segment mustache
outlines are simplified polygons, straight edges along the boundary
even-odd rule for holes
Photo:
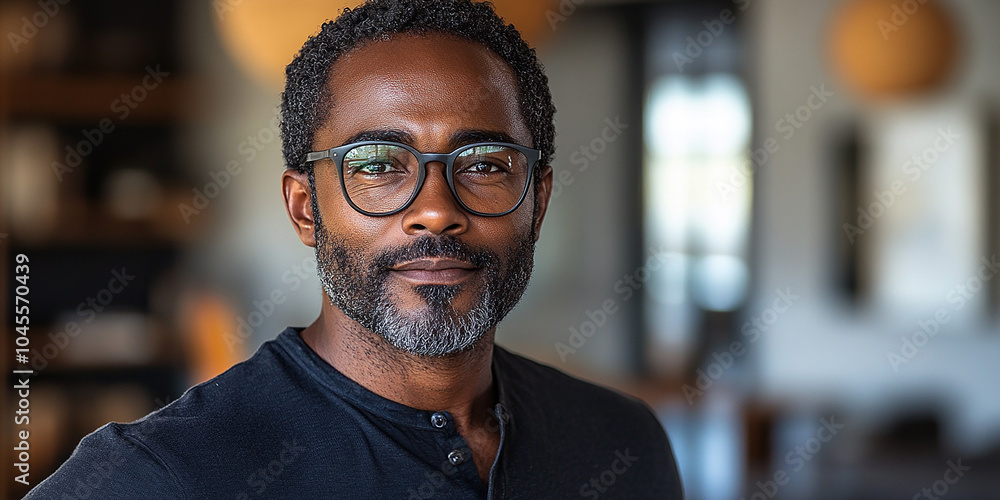
[[[380,273],[388,273],[390,268],[394,267],[404,262],[424,258],[445,258],[465,261],[476,267],[482,268],[494,266],[499,261],[499,257],[496,253],[486,249],[474,247],[463,241],[453,236],[444,236],[440,237],[424,236],[407,245],[384,251],[375,256],[371,266]]]

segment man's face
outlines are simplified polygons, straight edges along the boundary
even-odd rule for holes
[[[478,217],[462,210],[449,190],[441,163],[428,163],[427,178],[414,202],[399,214],[383,217],[369,217],[352,209],[343,197],[334,163],[330,160],[315,163],[315,193],[320,213],[315,214],[315,241],[321,281],[333,304],[362,326],[378,334],[395,347],[411,354],[438,356],[469,349],[513,308],[525,289],[531,272],[537,225],[545,212],[542,204],[537,222],[533,216],[535,200],[531,195],[513,213],[500,217]],[[508,65],[481,45],[440,35],[399,35],[353,50],[335,63],[330,81],[334,101],[327,120],[314,136],[313,150],[323,150],[360,139],[401,141],[423,152],[448,153],[467,143],[503,139],[529,146],[533,143],[519,111],[515,80]],[[541,190],[546,201],[551,176],[547,174]]]

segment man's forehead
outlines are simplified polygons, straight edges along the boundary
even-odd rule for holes
[[[394,128],[411,131],[418,135],[430,129],[450,129],[436,132],[450,133],[453,128],[493,130],[506,133],[523,142],[530,136],[521,118],[516,79],[510,67],[498,56],[480,44],[452,36],[434,33],[425,35],[401,34],[386,40],[368,43],[345,54],[332,66],[328,83],[332,106],[323,128],[343,139],[360,131],[373,128]]]

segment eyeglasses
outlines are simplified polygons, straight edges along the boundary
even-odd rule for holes
[[[443,162],[446,180],[453,195],[463,209],[477,216],[493,217],[506,215],[515,210],[524,200],[532,174],[541,157],[541,151],[516,144],[499,142],[477,143],[463,146],[450,153],[422,153],[405,144],[382,141],[364,141],[307,154],[306,163],[324,159],[332,159],[337,167],[343,194],[350,205],[360,213],[371,216],[388,216],[402,211],[415,200],[427,176],[427,164],[431,162]]]

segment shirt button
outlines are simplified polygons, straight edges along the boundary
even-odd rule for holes
[[[456,449],[450,452],[447,457],[450,463],[455,466],[459,465],[465,461],[464,455],[461,451]]]
[[[446,426],[448,420],[446,416],[441,412],[436,412],[431,415],[430,421],[432,425],[436,428],[442,428]]]

